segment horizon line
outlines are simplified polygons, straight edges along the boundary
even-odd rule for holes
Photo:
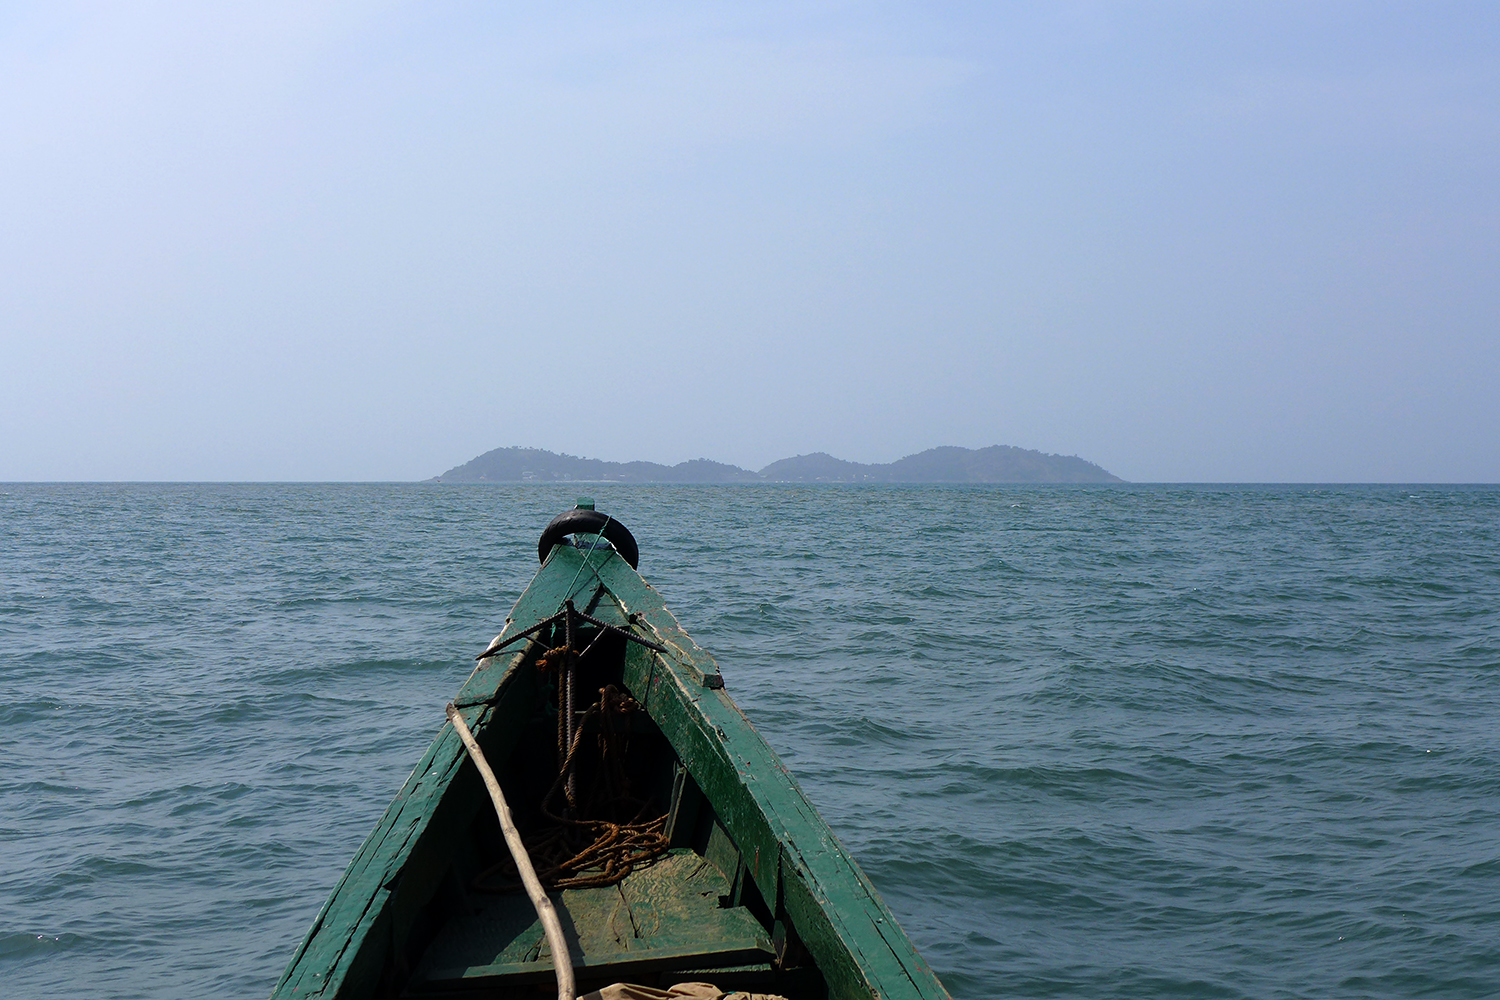
[[[1500,486],[1500,480],[1176,480],[1157,480],[1098,482],[961,481],[947,480],[888,482],[795,481],[783,480],[706,482],[656,481],[625,482],[614,480],[465,481],[445,482],[432,477],[418,480],[392,479],[94,479],[0,480],[0,486],[93,485],[415,485],[465,488],[579,486],[639,487],[644,486],[705,487],[813,486],[875,488],[910,486],[967,486],[1113,488],[1144,486],[1468,486]]]

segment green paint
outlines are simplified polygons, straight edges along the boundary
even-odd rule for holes
[[[501,636],[517,634],[556,613],[570,595],[578,607],[667,647],[662,655],[630,643],[624,651],[622,681],[670,745],[701,794],[711,831],[702,847],[711,864],[689,849],[633,874],[619,886],[554,894],[570,919],[579,968],[620,978],[659,969],[723,968],[766,960],[771,930],[739,903],[741,897],[800,938],[835,998],[947,998],[947,993],[917,953],[869,882],[816,812],[785,768],[727,695],[717,664],[681,628],[655,591],[613,551],[584,552],[559,544],[514,608]],[[352,861],[272,994],[276,998],[365,998],[394,984],[450,980],[521,983],[550,977],[551,959],[523,896],[465,896],[461,874],[473,866],[475,826],[488,821],[488,800],[451,727],[446,724]],[[548,637],[545,633],[479,663],[454,700],[504,782],[523,778],[506,767],[544,698],[534,663]],[[676,833],[673,843],[685,843],[690,831]]]
[[[570,943],[570,958],[577,968],[626,967],[640,969],[674,963],[721,966],[753,959],[768,960],[771,950],[769,939],[757,921],[743,908],[722,908],[718,902],[729,886],[714,867],[689,851],[675,853],[658,864],[632,874],[618,886],[569,890],[551,894]],[[526,897],[513,894],[496,898],[478,913],[450,921],[428,950],[412,981],[412,988],[482,986],[500,979],[530,981],[550,978],[553,963],[540,925]]]

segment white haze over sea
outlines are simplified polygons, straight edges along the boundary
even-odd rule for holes
[[[1011,445],[1086,458],[1129,480],[1495,481],[1500,475],[1500,337],[1500,7],[1490,3],[1072,2],[1057,4],[797,3],[507,6],[464,2],[60,3],[8,3],[0,20],[0,480],[423,479],[495,446],[524,445],[618,461],[710,458],[750,468],[807,451],[881,463],[937,445]]]

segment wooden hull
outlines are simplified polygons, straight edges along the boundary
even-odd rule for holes
[[[796,998],[947,998],[947,994],[873,889],[768,746],[728,697],[715,662],[686,635],[655,592],[618,553],[556,545],[513,611],[501,636],[514,636],[555,615],[570,597],[580,611],[651,641],[666,653],[622,641],[601,644],[589,680],[614,684],[638,703],[630,734],[632,781],[664,809],[669,851],[616,884],[551,892],[565,925],[580,992],[616,981],[662,984],[693,979]],[[476,997],[536,996],[553,974],[550,956],[527,898],[519,892],[489,891],[481,876],[504,855],[489,799],[453,728],[446,723],[331,894],[272,994],[273,998]],[[546,675],[536,664],[548,647],[546,631],[480,662],[454,702],[494,766],[524,832],[558,772]]]

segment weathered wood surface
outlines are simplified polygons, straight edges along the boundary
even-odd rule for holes
[[[742,907],[721,907],[720,898],[729,892],[729,883],[714,866],[688,851],[681,851],[632,874],[617,886],[568,890],[550,894],[567,931],[570,958],[577,969],[596,972],[608,966],[611,975],[694,960],[720,967],[750,960],[769,961],[772,950],[769,938],[756,920]],[[520,894],[495,897],[474,917],[450,921],[430,947],[411,984],[413,990],[442,986],[478,986],[493,978],[540,980],[549,975],[554,964],[539,923]]]
[[[618,558],[602,565],[599,578],[624,615],[633,614],[672,652],[668,657],[646,656],[632,649],[626,659],[625,683],[665,734],[734,839],[763,899],[777,913],[784,911],[823,972],[833,998],[918,998],[944,1000],[949,996],[870,883],[829,829],[781,762],[719,684],[698,679],[721,677],[716,662],[682,630],[655,590]]]
[[[718,665],[682,629],[655,592],[624,560],[611,553],[595,553],[586,566],[579,550],[559,545],[513,610],[502,635],[514,634],[554,614],[568,597],[597,618],[639,628],[670,651],[664,656],[631,645],[626,654],[625,684],[669,740],[738,847],[746,872],[773,913],[791,924],[826,978],[832,998],[916,998],[944,1000],[948,995],[869,882],[813,808],[785,768],[723,690]],[[402,942],[415,913],[430,897],[447,860],[432,830],[466,823],[483,794],[473,769],[461,768],[465,753],[451,726],[446,725],[366,841],[327,901],[272,997],[363,997],[373,988],[392,942]],[[511,669],[525,657],[525,651],[481,660],[454,701],[488,753],[502,760],[513,746],[522,720],[535,703],[535,671]],[[503,975],[520,964],[550,975],[550,962],[504,952],[486,975]]]
[[[404,927],[427,900],[447,861],[437,845],[422,843],[443,807],[472,815],[482,793],[476,771],[460,767],[467,757],[456,732],[445,720],[435,740],[366,840],[325,904],[272,994],[272,998],[342,997],[357,998],[370,994],[381,972],[391,942],[405,940]],[[535,702],[535,671],[508,671],[525,653],[480,660],[454,703],[487,752],[503,760],[518,738],[520,725]],[[508,620],[506,631],[524,630],[556,612],[564,597],[570,576],[542,573],[519,599]],[[430,878],[420,877],[435,866]],[[580,584],[592,581],[587,573]]]

